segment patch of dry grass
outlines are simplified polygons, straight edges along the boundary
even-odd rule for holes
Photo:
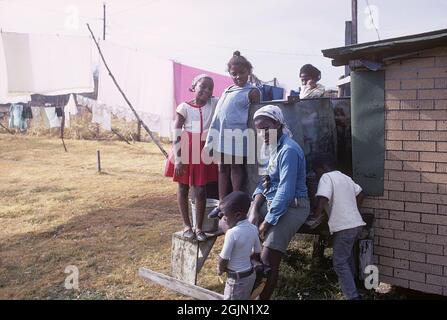
[[[64,152],[59,140],[22,136],[0,135],[0,222],[2,226],[0,233],[0,298],[63,299],[81,298],[86,299],[177,299],[182,297],[162,288],[143,281],[137,275],[138,268],[144,266],[166,274],[170,273],[170,250],[172,233],[181,227],[175,199],[176,185],[162,176],[163,158],[154,145],[146,143],[126,144],[118,141],[106,142],[67,140],[68,153]],[[69,265],[77,265],[80,273],[80,290],[76,292],[64,290],[65,267]],[[217,282],[214,273],[214,262],[208,261],[201,277],[201,285],[213,287]],[[96,173],[96,149],[101,150],[103,174]]]

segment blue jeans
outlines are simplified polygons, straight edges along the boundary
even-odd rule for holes
[[[359,297],[355,282],[355,265],[353,253],[353,247],[361,232],[363,227],[353,228],[334,232],[333,245],[333,266],[336,273],[343,293],[347,299],[353,299]]]

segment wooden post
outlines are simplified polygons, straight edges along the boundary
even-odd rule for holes
[[[141,122],[138,122],[137,127],[137,135],[136,140],[140,142],[141,140]]]
[[[97,150],[97,171],[100,172],[101,172],[101,161],[100,154],[100,150]]]
[[[137,121],[141,122],[141,124],[146,131],[165,157],[166,158],[168,158],[168,154],[162,146],[159,141],[156,140],[155,137],[152,132],[147,126],[141,119],[136,111],[119,85],[117,81],[113,75],[109,67],[106,62],[101,50],[100,46],[95,38],[94,34],[90,27],[88,23],[87,24],[88,30],[89,30],[93,40],[97,48],[101,58],[112,80],[119,91],[130,108],[133,112],[137,120]]]
[[[345,21],[345,45],[348,46],[352,44],[352,32],[353,30],[352,21]],[[343,96],[350,96],[350,84],[346,84],[344,85],[343,86]],[[349,76],[351,71],[349,65],[345,65],[345,77]]]
[[[103,40],[105,40],[106,36],[106,5],[107,4],[103,3]]]
[[[60,137],[62,141],[62,142],[65,152],[68,152],[64,141],[64,135],[65,119],[65,112],[63,108],[62,109],[62,121],[60,131]]]

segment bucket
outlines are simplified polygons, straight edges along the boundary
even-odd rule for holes
[[[206,206],[204,215],[204,219],[202,229],[202,231],[207,232],[214,232],[218,230],[219,219],[218,218],[214,218],[212,219],[208,218],[208,214],[215,208],[219,205],[219,201],[215,199],[208,198],[207,200],[206,198]],[[193,228],[195,228],[197,219],[196,218],[196,208],[194,200],[190,200],[191,208],[192,220]]]

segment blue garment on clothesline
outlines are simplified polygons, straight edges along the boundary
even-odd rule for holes
[[[263,101],[282,100],[284,96],[284,90],[283,88],[267,85],[264,84],[259,88],[262,96],[261,99]]]
[[[291,90],[290,92],[290,96],[299,96],[300,94],[300,92],[298,91]]]
[[[26,119],[22,118],[23,106],[20,104],[11,104],[9,111],[9,123],[8,121],[9,128],[17,128],[21,130],[21,131],[25,131],[27,128],[27,124]]]

